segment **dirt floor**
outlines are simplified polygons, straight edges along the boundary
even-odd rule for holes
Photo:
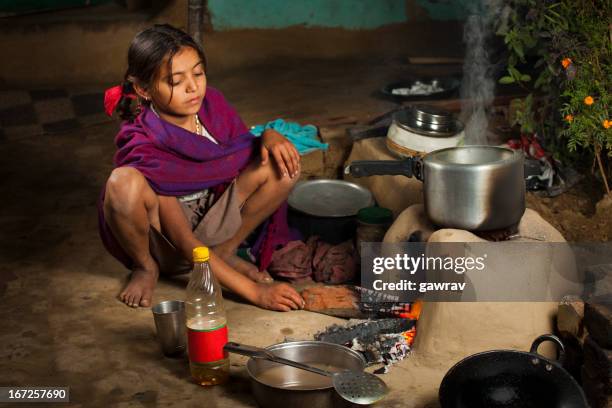
[[[527,206],[534,209],[563,234],[568,242],[608,242],[612,237],[612,197],[605,198],[603,185],[592,178],[587,178],[578,185],[561,195],[553,198],[542,197],[534,193],[527,193]]]
[[[250,395],[242,358],[232,358],[233,380],[229,385],[206,390],[190,383],[185,359],[165,359],[157,348],[151,309],[129,309],[116,299],[128,272],[103,249],[97,233],[96,200],[110,170],[117,123],[107,122],[78,130],[46,135],[5,137],[0,144],[0,187],[3,192],[0,213],[0,296],[3,306],[0,310],[0,369],[2,384],[70,386],[72,406],[119,406],[243,407],[256,406]],[[209,79],[210,83],[223,91],[249,125],[280,118],[327,126],[337,132],[347,125],[384,112],[394,107],[393,103],[371,96],[382,85],[407,73],[405,65],[387,61],[347,60],[338,61],[308,60],[297,64],[281,63],[225,73]],[[232,300],[227,300],[231,340],[265,346],[286,339],[310,339],[315,332],[341,319],[307,312],[273,313]],[[610,238],[610,207],[595,212],[595,194],[577,189],[555,199],[541,199],[530,195],[529,203],[570,240],[605,240]],[[435,406],[435,393],[415,401],[415,385],[407,384],[403,372],[412,362],[408,358],[384,377],[392,391],[380,407]],[[341,163],[347,144],[339,138],[329,153],[304,159],[311,176],[335,169],[324,163]],[[153,301],[182,298],[185,276],[175,280],[161,279]]]

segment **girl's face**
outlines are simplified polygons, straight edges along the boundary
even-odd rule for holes
[[[206,78],[203,63],[196,50],[190,47],[183,47],[173,56],[171,71],[168,70],[167,60],[161,65],[160,70],[153,87],[147,94],[156,108],[165,113],[174,116],[186,116],[195,115],[200,109],[206,90]]]

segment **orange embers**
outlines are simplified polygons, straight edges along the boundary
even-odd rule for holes
[[[402,335],[406,340],[407,344],[410,346],[412,346],[414,339],[416,335],[416,327],[413,327],[413,328],[409,330],[402,333]]]
[[[422,309],[422,300],[418,300],[413,303],[407,308],[406,307],[404,312],[399,313],[399,317],[414,320],[418,320]]]
[[[404,305],[404,312],[400,312],[397,317],[415,320],[419,319],[423,304],[423,300],[418,300],[413,303],[409,305]],[[408,345],[411,346],[413,342],[416,335],[416,326],[400,334],[405,338]]]

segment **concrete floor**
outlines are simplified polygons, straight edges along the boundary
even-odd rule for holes
[[[27,137],[0,144],[0,187],[4,193],[0,213],[0,322],[0,384],[5,385],[38,386],[70,386],[71,406],[126,406],[237,407],[254,406],[243,366],[245,359],[232,356],[232,380],[228,385],[205,389],[190,383],[186,359],[164,359],[157,346],[151,309],[129,309],[116,299],[128,272],[104,250],[98,237],[95,205],[98,194],[110,170],[117,124],[108,123],[62,134]],[[231,72],[209,79],[210,83],[223,91],[249,125],[281,117],[306,123],[322,124],[339,123],[346,117],[363,118],[384,112],[395,105],[372,97],[373,91],[404,73],[406,68],[395,62],[347,61],[307,61],[291,65],[271,65]],[[284,313],[266,311],[236,301],[226,300],[231,340],[265,346],[286,339],[311,339],[314,332],[341,320],[304,311]],[[404,377],[402,367],[411,364],[410,358],[384,377],[391,387],[391,394],[380,406],[416,406],[411,396],[414,390]],[[174,280],[160,279],[153,301],[182,298],[186,277]],[[320,154],[310,161],[311,175],[324,168]],[[338,154],[339,143],[329,155]]]

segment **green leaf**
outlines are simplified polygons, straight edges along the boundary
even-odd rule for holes
[[[504,76],[500,78],[498,82],[501,84],[510,84],[515,82],[514,78],[513,78],[509,76]]]
[[[522,76],[521,74],[520,80],[524,82],[532,81],[531,80],[531,76],[527,74],[523,74]]]
[[[554,25],[558,24],[557,23],[553,18],[548,15],[544,15],[544,18],[548,20],[548,21]]]
[[[540,75],[537,79],[534,85],[534,87],[539,89],[540,88],[545,84],[547,80],[547,76],[543,74],[540,74]]]
[[[523,46],[522,44],[517,42],[518,43],[513,44],[513,46],[514,50],[519,57],[521,61],[523,61],[525,60],[524,55]]]
[[[520,80],[521,75],[519,71],[514,67],[513,66],[509,66],[508,69],[508,71],[514,80]]]

